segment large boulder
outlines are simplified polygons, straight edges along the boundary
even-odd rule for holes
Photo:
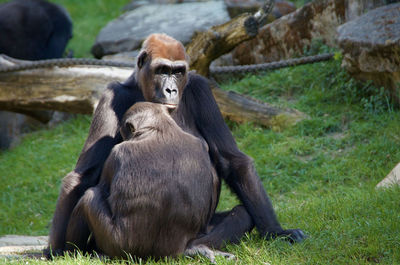
[[[362,80],[372,80],[378,86],[383,86],[388,89],[393,99],[400,105],[400,12],[400,3],[380,7],[373,10],[352,21],[350,21],[338,28],[338,41],[344,57],[342,65],[355,77]]]
[[[346,0],[322,0],[312,2],[307,4],[293,12],[261,28],[257,37],[243,43],[237,47],[229,54],[225,56],[220,62],[217,62],[213,65],[234,64],[240,65],[262,63],[280,60],[303,54],[305,48],[311,44],[312,39],[320,39],[328,45],[335,46],[336,28],[345,21]]]
[[[224,0],[229,14],[231,18],[233,18],[241,14],[246,12],[251,13],[255,13],[259,9],[265,4],[265,0]],[[276,0],[273,9],[271,13],[268,17],[268,21],[270,22],[274,20],[292,12],[296,10],[296,6],[291,2],[283,0]]]
[[[140,7],[124,14],[109,23],[102,29],[97,37],[96,42],[92,48],[92,52],[95,57],[100,58],[105,55],[134,50],[140,48],[142,42],[149,34],[160,32],[165,33],[184,43],[185,44],[189,42],[192,36],[195,31],[203,31],[212,26],[229,21],[229,16],[222,1],[190,3],[160,5],[156,4]]]
[[[152,4],[174,4],[185,3],[190,2],[188,3],[195,2],[206,2],[211,0],[134,0],[124,6],[122,10],[124,11],[128,11],[133,10],[141,6]]]
[[[387,4],[393,3],[393,1],[397,1],[398,2],[400,0],[347,0],[346,13],[346,21],[350,21],[366,13],[366,12],[381,6],[383,6]]]

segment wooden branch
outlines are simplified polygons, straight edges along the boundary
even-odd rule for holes
[[[242,42],[253,38],[257,35],[259,27],[263,26],[269,13],[271,12],[274,4],[274,0],[266,0],[265,4],[254,15],[247,13],[241,15],[221,25],[214,26],[204,32],[199,32],[194,35],[190,43],[186,46],[186,50],[190,58],[190,68],[195,70],[200,74],[204,76],[209,76],[209,66],[213,60],[229,52]]]
[[[66,112],[75,113],[92,114],[97,104],[101,94],[109,83],[115,81],[124,81],[132,74],[132,70],[128,68],[99,66],[76,66],[62,68],[56,67],[21,71],[6,73],[0,73],[0,110],[12,111],[26,114],[31,112],[36,113],[45,110],[56,110]],[[240,122],[248,121],[268,127],[278,127],[282,128],[290,125],[305,117],[305,115],[295,110],[285,110],[272,107],[264,103],[256,101],[236,93],[224,91],[216,87],[214,82],[212,91],[220,108],[223,115],[233,121]],[[9,65],[18,63],[18,61],[10,61],[0,55],[0,66],[5,64]]]
[[[258,25],[256,19],[248,14],[243,14],[224,24],[217,26],[211,27],[208,31],[197,33],[193,37],[191,42],[185,47],[190,59],[190,68],[195,70],[200,74],[204,76],[209,76],[209,66],[213,60],[230,51],[242,42],[250,39],[257,35],[258,29]]]

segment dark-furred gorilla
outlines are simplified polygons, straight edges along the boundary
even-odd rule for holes
[[[139,102],[129,109],[122,119],[120,133],[124,141],[114,146],[104,165],[101,177],[98,185],[87,190],[73,211],[67,230],[67,249],[85,249],[88,235],[84,233],[76,233],[87,223],[93,233],[96,245],[101,252],[112,257],[124,257],[128,254],[140,257],[154,257],[175,256],[185,252],[189,254],[199,253],[206,255],[213,261],[214,257],[206,254],[214,252],[204,246],[193,246],[187,243],[196,238],[199,232],[205,233],[211,214],[215,210],[217,199],[217,187],[219,187],[219,180],[212,166],[205,141],[182,130],[169,115],[168,106],[147,102]],[[203,253],[204,248],[209,252]]]
[[[68,42],[72,35],[72,25],[71,20],[66,10],[60,6],[43,0],[14,0],[0,5],[0,54],[5,54],[14,58],[29,60],[36,60],[62,57],[63,53]]]
[[[171,116],[182,130],[206,142],[211,163],[219,179],[223,179],[238,197],[242,204],[227,212],[216,213],[214,207],[210,207],[210,217],[206,229],[201,230],[195,238],[189,242],[190,246],[204,246],[218,249],[228,242],[236,242],[255,225],[262,237],[269,238],[283,236],[292,242],[301,241],[306,237],[300,229],[284,230],[277,219],[270,201],[255,170],[252,159],[239,150],[231,133],[222,116],[214,99],[207,79],[192,72],[188,72],[187,58],[183,45],[174,39],[164,34],[153,34],[146,39],[138,56],[135,73],[123,83],[111,83],[104,93],[95,111],[88,136],[75,169],[64,178],[53,219],[49,240],[49,249],[56,253],[66,250],[66,234],[69,221],[76,205],[85,192],[99,183],[104,164],[114,146],[123,141],[120,131],[123,115],[131,106],[140,101],[147,101],[162,104],[174,109]],[[83,223],[75,229],[69,229],[68,234],[90,233]],[[192,186],[190,192],[197,193],[199,184]],[[182,196],[178,186],[172,196]],[[217,189],[217,199],[221,190],[219,184],[211,188]],[[146,159],[131,166],[140,168]],[[126,183],[131,189],[135,188],[135,183]],[[172,206],[184,208],[185,204]],[[162,186],[158,192],[163,192]],[[201,187],[207,186],[202,182]],[[132,242],[137,239],[129,238]],[[102,238],[97,238],[97,243]],[[205,193],[210,191],[200,191]]]

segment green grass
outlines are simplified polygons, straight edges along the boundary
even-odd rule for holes
[[[391,105],[384,92],[367,83],[360,84],[349,78],[340,67],[340,60],[279,70],[234,80],[223,85],[223,89],[230,89],[250,95],[278,106],[295,108],[307,114],[310,118],[284,130],[271,130],[250,124],[229,124],[241,150],[253,157],[260,177],[274,204],[278,216],[284,228],[302,228],[309,236],[304,243],[291,245],[281,240],[265,241],[255,231],[245,237],[239,245],[229,245],[226,250],[238,256],[236,261],[216,260],[221,264],[400,264],[400,189],[375,190],[375,186],[400,160],[400,112]],[[41,130],[28,135],[12,150],[0,152],[0,235],[12,234],[47,235],[62,177],[74,167],[88,132],[91,117],[79,116],[50,130]],[[74,38],[70,45],[79,56],[87,56],[98,30],[112,17],[116,16],[125,1],[60,1],[69,9],[75,25]],[[119,261],[101,260],[78,255],[58,258],[53,262],[26,259],[27,264],[123,264]],[[235,197],[224,187],[218,209],[225,210],[237,204]],[[161,264],[200,264],[207,261],[201,257],[194,258],[165,259]],[[0,257],[0,264],[22,264],[21,260],[8,260]],[[136,263],[144,262],[136,259]]]
[[[74,25],[73,36],[66,49],[73,49],[75,57],[92,57],[90,50],[95,41],[95,38],[101,29],[111,20],[119,16],[122,12],[122,7],[131,1],[127,0],[53,0],[51,1],[60,4],[66,8],[70,14]]]
[[[49,222],[54,210],[61,180],[67,173],[73,169],[87,134],[90,119],[84,115],[63,124],[52,130],[42,130],[26,136],[23,141],[18,147],[8,151],[2,151],[0,154],[0,178],[1,182],[0,189],[0,234],[24,234],[31,235],[48,233]]]
[[[261,239],[255,231],[249,235],[237,246],[230,245],[227,249],[239,258],[234,262],[219,259],[218,264],[260,264],[264,262],[272,264],[400,264],[400,219],[399,188],[375,191],[375,186],[400,160],[399,142],[400,112],[392,108],[384,94],[367,84],[360,84],[348,78],[346,73],[340,69],[340,62],[333,61],[280,70],[257,76],[250,76],[222,87],[246,93],[275,104],[296,108],[308,114],[310,118],[282,131],[275,131],[248,124],[229,123],[241,149],[255,159],[256,168],[272,200],[279,218],[285,228],[302,228],[310,237],[301,244],[291,245],[281,240],[267,241]],[[0,153],[1,186],[0,217],[0,234],[20,234],[45,235],[54,209],[61,178],[72,169],[85,139],[90,121],[87,116],[80,116],[51,130],[44,130],[30,134],[15,149]],[[56,264],[68,264],[78,262],[82,264],[101,264],[99,260],[79,256],[56,259]],[[224,188],[219,209],[229,209],[237,203],[236,198]],[[206,261],[200,257],[193,260],[188,258],[168,259],[162,263],[198,264]],[[31,263],[44,263],[44,261],[28,261]]]

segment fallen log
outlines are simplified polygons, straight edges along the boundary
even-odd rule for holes
[[[132,73],[132,69],[124,67],[92,66],[81,66],[77,65],[68,67],[57,67],[34,69],[15,72],[0,73],[0,110],[19,112],[25,112],[43,110],[54,110],[73,113],[92,114],[102,93],[108,84],[113,81],[125,81]],[[306,116],[302,113],[294,110],[281,109],[273,107],[265,103],[254,100],[236,93],[213,88],[213,93],[224,117],[236,122],[250,122],[268,127],[281,128],[292,125]],[[19,64],[18,60],[11,60],[6,57],[0,56],[0,65],[6,65]]]
[[[97,104],[101,94],[108,84],[113,81],[122,81],[127,79],[133,71],[131,69],[119,67],[89,66],[77,66],[61,68],[62,67],[41,68],[14,72],[0,73],[0,110],[14,111],[19,113],[40,110],[54,110],[73,113],[92,114],[94,109]],[[14,60],[10,61],[7,57],[0,56],[0,66],[4,65],[11,66],[25,61]]]
[[[217,102],[222,115],[227,119],[237,122],[250,122],[264,126],[276,130],[280,130],[293,125],[307,117],[305,114],[294,109],[285,109],[277,108],[267,103],[259,101],[247,96],[242,95],[233,91],[225,91],[212,85],[213,89],[212,90],[214,96]]]

